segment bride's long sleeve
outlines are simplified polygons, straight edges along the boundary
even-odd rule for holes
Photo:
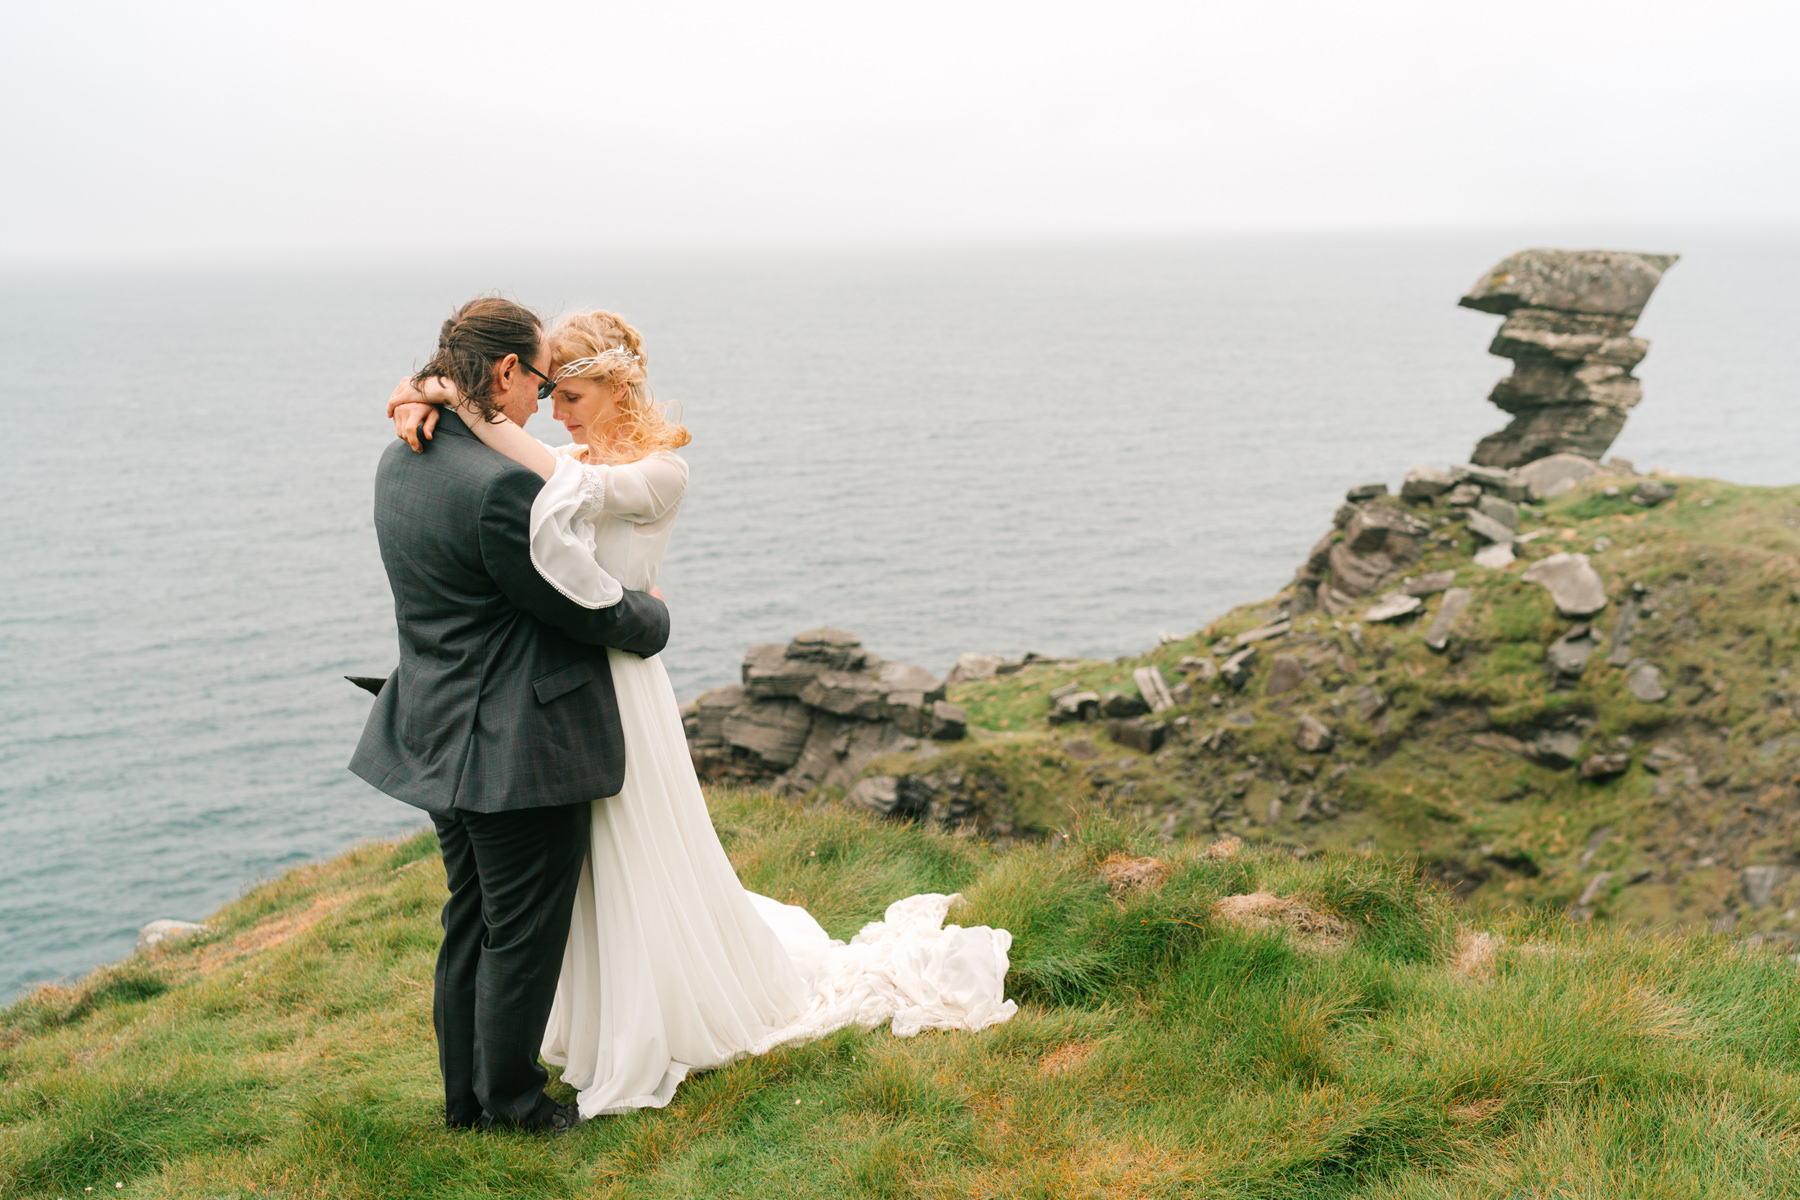
[[[672,453],[660,453],[630,464],[581,464],[585,482],[596,507],[617,518],[636,524],[651,524],[670,514],[682,500],[690,475],[685,461]]]
[[[596,609],[616,605],[623,596],[622,584],[598,565],[592,515],[604,505],[604,482],[593,477],[583,465],[570,457],[558,454],[555,470],[539,492],[531,507],[529,537],[531,560],[538,573],[558,591],[584,608]]]

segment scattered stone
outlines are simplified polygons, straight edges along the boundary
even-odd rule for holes
[[[1401,590],[1407,595],[1424,598],[1451,588],[1455,582],[1455,570],[1443,570],[1430,573],[1405,582]]]
[[[945,687],[952,686],[965,681],[985,679],[993,677],[1005,660],[1002,656],[969,652],[960,655],[945,680]]]
[[[1475,511],[1468,515],[1467,525],[1471,533],[1484,542],[1496,544],[1511,543],[1515,537],[1515,530],[1483,512]]]
[[[1517,473],[1528,485],[1533,499],[1541,500],[1555,497],[1600,474],[1601,467],[1592,460],[1578,454],[1558,453],[1534,460],[1518,468]]]
[[[1571,731],[1543,731],[1527,745],[1531,757],[1544,765],[1559,769],[1571,766],[1575,763],[1581,743],[1580,735]]]
[[[1519,508],[1515,503],[1497,496],[1483,495],[1476,505],[1480,514],[1500,524],[1513,531],[1517,530],[1520,520]]]
[[[1552,555],[1533,564],[1521,577],[1526,581],[1540,584],[1548,590],[1558,610],[1567,617],[1578,618],[1591,616],[1604,608],[1607,602],[1603,581],[1590,565],[1585,554],[1564,552]]]
[[[1420,611],[1424,606],[1422,601],[1417,597],[1398,592],[1384,594],[1364,615],[1364,620],[1375,623],[1396,621]]]
[[[1240,648],[1262,641],[1283,636],[1291,632],[1291,621],[1284,619],[1235,636],[1234,644]]]
[[[208,932],[209,928],[203,924],[170,919],[158,919],[141,926],[137,936],[135,949],[139,954],[163,943]]]
[[[1584,671],[1587,660],[1598,647],[1598,643],[1589,624],[1583,623],[1577,625],[1551,644],[1546,651],[1546,661],[1553,675],[1566,680],[1578,679]]]
[[[1625,773],[1630,767],[1630,755],[1622,753],[1612,754],[1593,755],[1582,762],[1579,773],[1582,778],[1592,780],[1612,778]]]
[[[1090,761],[1097,760],[1100,756],[1099,748],[1090,740],[1086,738],[1071,738],[1063,740],[1062,745],[1063,751],[1072,758],[1082,761]]]
[[[1647,479],[1640,482],[1630,496],[1631,502],[1648,507],[1655,506],[1675,496],[1675,487],[1653,480]]]
[[[1677,748],[1664,743],[1659,743],[1651,748],[1645,755],[1642,761],[1645,768],[1653,773],[1660,773],[1671,767],[1682,765],[1688,762],[1688,756]]]
[[[897,777],[889,775],[867,777],[856,782],[845,796],[845,805],[851,809],[876,813],[885,816],[894,815],[900,801]]]
[[[1048,720],[1052,725],[1074,722],[1090,722],[1099,719],[1100,698],[1097,693],[1090,691],[1075,691],[1053,698]]]
[[[1249,646],[1231,655],[1219,666],[1219,676],[1228,686],[1241,689],[1251,675],[1258,652],[1256,646]]]
[[[1100,712],[1106,718],[1126,719],[1147,714],[1151,711],[1150,707],[1141,697],[1113,691],[1103,696]]]
[[[1609,665],[1616,667],[1626,667],[1630,661],[1630,647],[1639,615],[1638,605],[1627,603],[1622,608],[1619,619],[1615,626],[1611,637],[1608,658]]]
[[[930,721],[927,733],[933,741],[954,741],[963,739],[967,732],[967,717],[965,709],[961,706],[944,700],[937,700],[932,703]]]
[[[1757,865],[1743,868],[1740,872],[1740,883],[1745,901],[1754,909],[1766,908],[1772,903],[1775,891],[1783,880],[1785,873],[1780,865]]]
[[[1209,683],[1217,679],[1219,672],[1217,663],[1210,658],[1188,656],[1178,660],[1177,669],[1188,676],[1191,681],[1202,683]]]
[[[1329,751],[1335,742],[1332,730],[1325,723],[1310,715],[1301,715],[1293,734],[1295,745],[1306,753],[1321,753]]]
[[[1387,707],[1387,700],[1384,695],[1371,686],[1365,684],[1357,687],[1353,694],[1358,718],[1365,723],[1371,721]]]
[[[1615,485],[1610,485],[1602,489],[1602,495],[1610,499],[1616,499],[1622,494],[1621,489]]]
[[[1346,500],[1352,503],[1357,503],[1388,495],[1388,485],[1384,482],[1360,485],[1350,488],[1346,494]]]
[[[1614,873],[1604,871],[1596,874],[1586,887],[1570,910],[1571,915],[1580,920],[1590,920],[1593,914],[1592,908],[1612,879]]]
[[[1627,668],[1626,687],[1636,699],[1645,703],[1655,703],[1666,699],[1669,694],[1662,682],[1659,667],[1638,659]]]
[[[1430,500],[1450,490],[1455,485],[1456,479],[1448,470],[1427,466],[1415,466],[1408,474],[1401,488],[1401,498],[1414,501]]]
[[[1255,726],[1256,720],[1254,713],[1239,711],[1228,714],[1225,719],[1228,724],[1243,728],[1249,728]]]
[[[1446,504],[1453,508],[1474,508],[1484,494],[1479,484],[1471,482],[1464,482],[1455,486],[1446,497]]]
[[[1140,718],[1110,720],[1107,724],[1107,735],[1116,743],[1150,755],[1160,748],[1166,739],[1168,729],[1166,725]]]
[[[1661,276],[1678,256],[1622,252],[1533,249],[1513,255],[1488,272],[1459,302],[1466,307],[1507,315],[1489,351],[1514,360],[1514,371],[1494,387],[1489,400],[1514,418],[1507,428],[1483,439],[1472,456],[1477,463],[1501,467],[1517,466],[1553,455],[1572,454],[1598,461],[1623,428],[1628,411],[1641,400],[1641,384],[1630,372],[1648,350],[1648,343],[1629,334]]]
[[[1175,703],[1166,680],[1159,668],[1152,664],[1133,670],[1133,678],[1141,695],[1152,713],[1160,712],[1172,707]]]
[[[1299,686],[1305,681],[1305,673],[1298,659],[1290,654],[1278,654],[1273,657],[1265,692],[1266,695],[1275,696]]]
[[[1453,588],[1446,592],[1425,637],[1426,646],[1435,651],[1442,651],[1447,648],[1449,637],[1455,624],[1472,601],[1473,588]]]
[[[1516,557],[1513,545],[1509,542],[1496,542],[1477,551],[1473,556],[1473,561],[1479,566],[1492,570],[1503,570],[1512,564]]]

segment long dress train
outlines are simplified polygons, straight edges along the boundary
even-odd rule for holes
[[[666,1105],[685,1075],[854,1024],[890,1024],[900,1037],[926,1029],[979,1029],[1009,1019],[1016,1007],[1002,997],[1011,938],[1007,931],[942,925],[954,897],[929,894],[900,899],[847,945],[832,939],[805,910],[748,892],[741,886],[713,829],[690,758],[676,698],[660,659],[608,651],[625,740],[626,768],[621,794],[595,801],[591,840],[542,1054],[578,1092],[584,1117]],[[684,460],[667,452],[624,466],[589,466],[559,447],[560,462],[532,510],[533,561],[552,584],[592,608],[617,601],[619,586],[648,589],[656,580],[689,475]]]

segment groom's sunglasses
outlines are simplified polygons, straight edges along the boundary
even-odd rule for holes
[[[542,380],[537,390],[537,398],[541,401],[549,398],[555,387],[555,382],[549,377],[526,362],[522,358],[518,361],[522,367]]]

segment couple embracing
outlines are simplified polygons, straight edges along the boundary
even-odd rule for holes
[[[377,469],[374,516],[399,628],[400,664],[379,692],[350,769],[381,791],[429,812],[440,836],[448,887],[432,1010],[450,1126],[565,1131],[587,1117],[667,1104],[686,1075],[855,1024],[909,1034],[922,1029],[981,1029],[1013,1015],[1003,989],[1011,938],[1007,931],[942,925],[953,897],[926,894],[898,901],[847,945],[833,940],[806,911],[746,891],[717,839],[689,755],[676,699],[659,657],[669,637],[669,613],[655,585],[690,476],[678,451],[690,438],[653,400],[639,331],[609,311],[573,313],[547,331],[527,308],[490,296],[467,303],[442,325],[436,355],[389,400],[398,434]],[[574,442],[549,448],[523,429],[545,399]],[[575,1107],[547,1096],[543,1058],[577,1091]]]

